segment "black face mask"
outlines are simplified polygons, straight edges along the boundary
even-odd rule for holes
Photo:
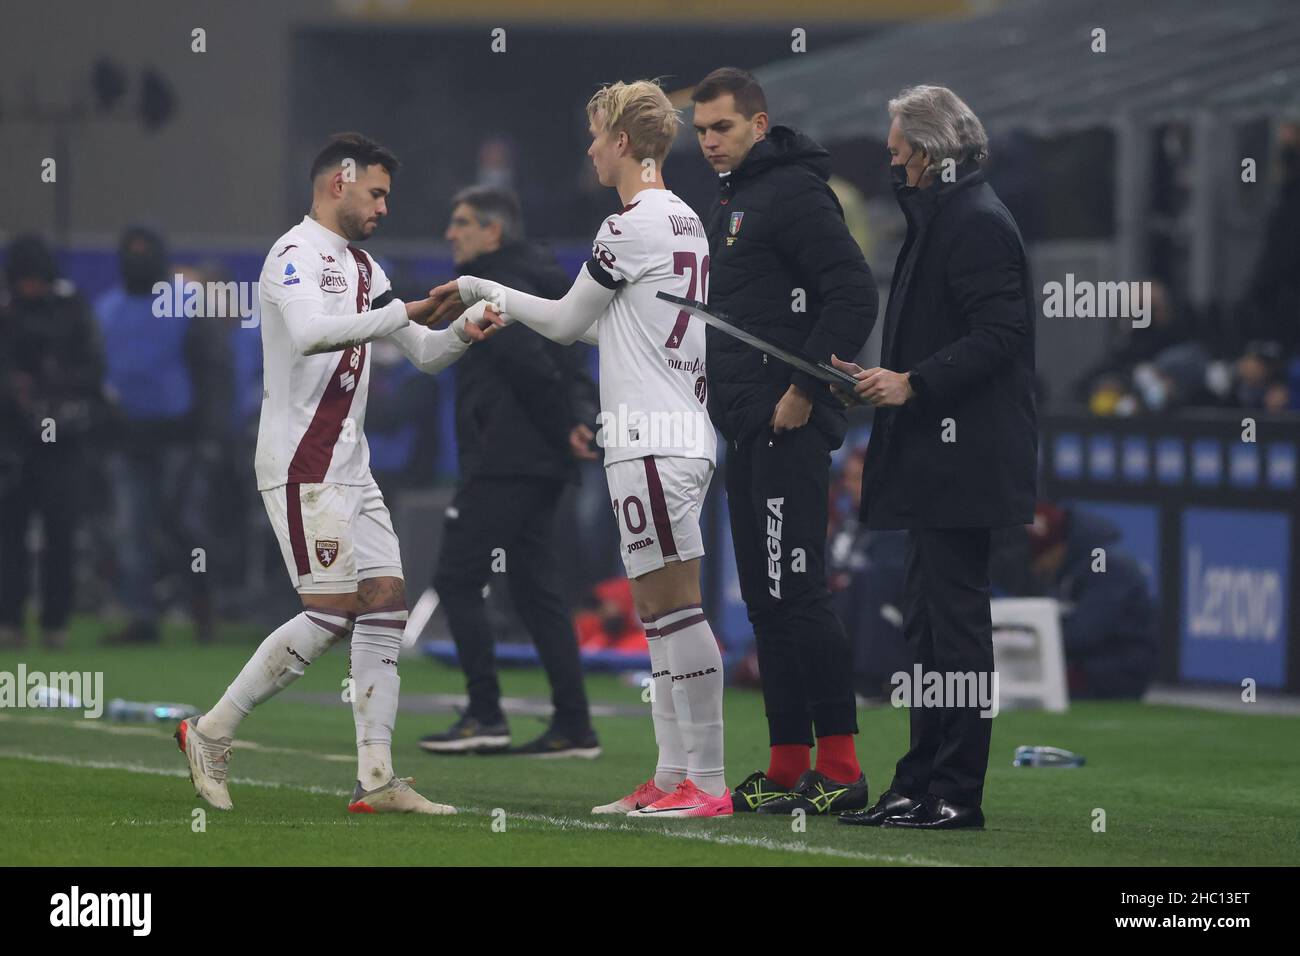
[[[893,188],[897,191],[909,187],[907,166],[915,154],[914,151],[904,163],[890,164],[890,171]]]

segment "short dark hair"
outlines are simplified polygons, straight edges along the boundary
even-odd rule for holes
[[[461,190],[452,197],[452,209],[461,204],[467,205],[474,209],[481,225],[493,221],[502,223],[502,241],[517,241],[523,238],[522,214],[519,199],[513,191],[504,188],[482,185],[474,185]]]
[[[691,96],[692,101],[696,103],[710,102],[727,93],[732,93],[737,110],[747,119],[751,119],[758,112],[767,112],[767,101],[762,87],[751,73],[745,70],[733,67],[721,67],[711,72],[696,85]]]
[[[400,162],[390,150],[360,133],[350,132],[333,134],[317,155],[311,166],[309,179],[313,181],[321,172],[337,166],[346,158],[352,158],[360,169],[364,169],[379,163],[392,177],[400,166]]]

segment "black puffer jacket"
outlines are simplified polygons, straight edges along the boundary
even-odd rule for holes
[[[577,463],[568,447],[568,434],[577,423],[594,424],[597,407],[594,384],[582,367],[588,346],[562,347],[519,323],[470,348],[456,365],[456,430],[461,480],[476,476],[515,476],[570,477]],[[558,300],[573,284],[550,254],[528,243],[510,243],[458,266],[458,274],[473,274],[531,294]]]
[[[864,344],[877,317],[877,289],[863,254],[844,223],[842,209],[827,182],[830,172],[829,153],[802,133],[775,125],[730,175],[722,177],[720,193],[707,217],[710,254],[709,302],[738,325],[776,343],[799,350],[811,358],[829,362],[832,353],[844,360],[853,360]],[[710,327],[707,331],[707,368],[710,417],[729,441],[747,441],[767,427],[774,407],[792,382],[816,400],[810,424],[824,432],[836,448],[842,441],[846,425],[843,409],[823,383]]]

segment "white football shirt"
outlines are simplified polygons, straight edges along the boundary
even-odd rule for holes
[[[372,310],[372,304],[392,290],[387,276],[370,255],[309,217],[283,235],[268,253],[259,281],[260,318],[264,365],[264,386],[255,462],[259,490],[268,490],[289,483],[334,483],[363,486],[371,481],[368,447],[363,429],[370,372],[367,340],[395,332],[408,326],[404,304],[395,299],[382,308]],[[284,318],[286,305],[310,302],[313,312],[341,316],[372,311],[357,318],[357,344],[307,355],[295,345]]]
[[[705,229],[696,213],[669,190],[645,188],[619,213],[608,217],[600,226],[587,267],[590,276],[616,293],[597,325],[601,405],[599,439],[605,451],[605,465],[648,455],[716,460],[716,437],[706,409],[705,328],[701,321],[656,297],[658,290],[707,302],[709,247]]]

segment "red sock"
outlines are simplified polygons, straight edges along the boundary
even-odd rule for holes
[[[766,776],[779,786],[786,788],[792,787],[802,773],[810,769],[810,747],[800,744],[792,745],[772,745],[771,750],[770,763]]]
[[[856,756],[853,735],[844,734],[817,738],[817,749],[816,770],[835,782],[846,783],[856,781],[862,772]]]

